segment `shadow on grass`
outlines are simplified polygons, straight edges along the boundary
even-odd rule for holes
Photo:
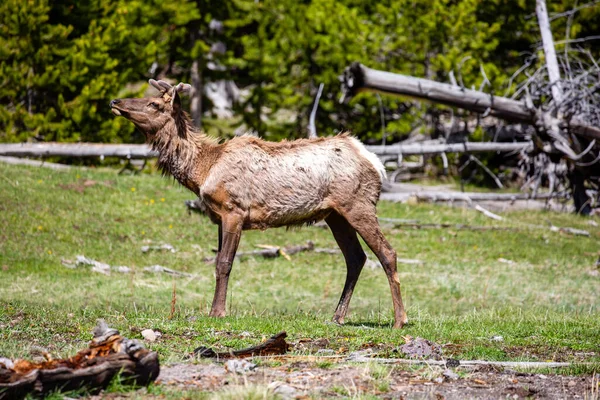
[[[342,325],[338,325],[341,327],[354,327],[359,328],[363,327],[370,328],[376,328],[380,329],[391,328],[393,327],[393,322],[384,322],[364,321],[355,321],[351,322],[346,322]],[[404,327],[409,327],[412,325],[408,322]]]

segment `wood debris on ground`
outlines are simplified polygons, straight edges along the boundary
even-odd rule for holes
[[[96,272],[108,275],[112,272],[125,273],[130,273],[134,270],[127,266],[113,266],[81,255],[77,255],[75,261],[64,259],[61,260],[63,265],[68,268],[73,269],[80,267],[85,267],[89,266],[93,272]],[[191,277],[191,274],[175,270],[159,265],[151,265],[153,266],[144,267],[142,271],[153,273],[164,273],[175,276]]]
[[[210,348],[204,347],[198,347],[193,352],[193,357],[204,358],[215,358],[219,359],[240,358],[244,358],[258,356],[262,356],[283,355],[290,349],[290,345],[286,341],[287,333],[283,331],[255,346],[239,350],[235,350],[224,352],[216,352]]]
[[[236,253],[235,257],[239,259],[240,258],[251,256],[257,257],[270,258],[285,257],[288,261],[292,261],[290,256],[297,253],[316,250],[313,241],[307,241],[306,244],[300,245],[294,245],[283,247],[272,245],[262,244],[256,245],[261,250],[256,250]],[[216,257],[206,257],[202,260],[208,263],[215,261]],[[217,249],[212,251],[217,252]]]
[[[86,388],[93,391],[105,388],[118,373],[124,382],[139,385],[147,385],[158,377],[160,369],[157,353],[146,349],[140,342],[121,336],[117,330],[109,328],[103,320],[99,320],[97,325],[93,332],[94,337],[87,348],[80,351],[74,356],[64,359],[53,359],[48,353],[44,353],[45,360],[40,362],[33,362],[27,360],[0,358],[0,400],[21,399],[29,395],[42,396],[58,390],[64,391],[75,390]]]
[[[165,243],[158,245],[146,245],[141,247],[141,252],[146,253],[152,251],[164,251],[174,253],[176,252],[176,250],[172,245]]]

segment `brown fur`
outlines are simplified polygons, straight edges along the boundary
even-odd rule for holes
[[[248,136],[238,137],[223,143],[194,130],[188,117],[181,109],[177,87],[154,82],[154,86],[161,89],[161,97],[146,99],[124,99],[111,101],[112,112],[130,120],[146,135],[148,143],[159,153],[158,164],[164,173],[171,174],[183,185],[196,194],[210,219],[219,226],[219,251],[216,263],[216,289],[210,316],[223,316],[229,275],[242,230],[306,224],[325,219],[345,257],[348,271],[343,293],[334,316],[334,322],[343,323],[353,289],[366,259],[357,237],[358,233],[380,260],[388,278],[392,294],[395,316],[394,327],[401,327],[407,320],[401,298],[399,281],[396,269],[396,254],[381,233],[375,211],[381,188],[381,178],[376,163],[356,139],[346,134],[328,138],[305,139],[275,143]]]

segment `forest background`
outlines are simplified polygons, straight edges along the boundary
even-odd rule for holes
[[[353,60],[375,68],[446,82],[454,75],[464,87],[482,87],[488,92],[508,96],[525,74],[510,78],[526,63],[545,65],[533,0],[497,0],[396,0],[386,1],[354,0],[272,1],[238,0],[152,1],[124,0],[42,1],[5,0],[0,8],[0,142],[43,141],[127,143],[143,142],[143,138],[126,119],[112,117],[107,103],[113,98],[144,96],[149,78],[191,82],[199,95],[191,110],[198,125],[211,134],[226,137],[248,130],[272,141],[306,136],[310,113],[319,85],[324,84],[316,124],[319,135],[329,135],[348,129],[365,142],[396,142],[415,134],[436,135],[445,108],[391,96],[360,95],[341,105],[339,76]],[[600,32],[600,7],[595,3],[580,4],[573,0],[547,3],[559,55],[569,39],[592,38]],[[219,91],[235,99],[226,113],[211,100],[210,91]],[[599,41],[589,40],[576,42],[597,59],[600,55]],[[473,130],[470,140],[483,140],[481,131]]]

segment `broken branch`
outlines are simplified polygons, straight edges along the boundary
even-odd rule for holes
[[[263,356],[280,355],[285,354],[289,350],[290,346],[285,339],[288,336],[284,330],[268,339],[264,343],[244,349],[225,352],[216,352],[210,348],[204,347],[198,347],[193,352],[193,356],[201,358],[215,358],[219,359],[238,358],[245,358],[257,356]]]
[[[344,72],[342,79],[342,91],[348,95],[353,95],[361,91],[373,91],[406,96],[426,100],[483,114],[489,110],[489,114],[508,121],[535,125],[536,119],[535,113],[528,109],[524,102],[451,85],[420,78],[371,69],[359,63],[352,63]],[[600,139],[600,127],[589,125],[575,115],[568,124],[572,132],[592,139]]]
[[[309,251],[315,250],[313,241],[307,241],[306,245],[300,245],[290,246],[282,248],[277,246],[270,246],[262,245],[263,249],[244,252],[237,252],[235,256],[238,259],[243,257],[252,256],[257,256],[267,258],[275,258],[282,256],[289,260],[289,256],[300,252]],[[208,263],[215,261],[216,257],[207,257],[203,260]]]

